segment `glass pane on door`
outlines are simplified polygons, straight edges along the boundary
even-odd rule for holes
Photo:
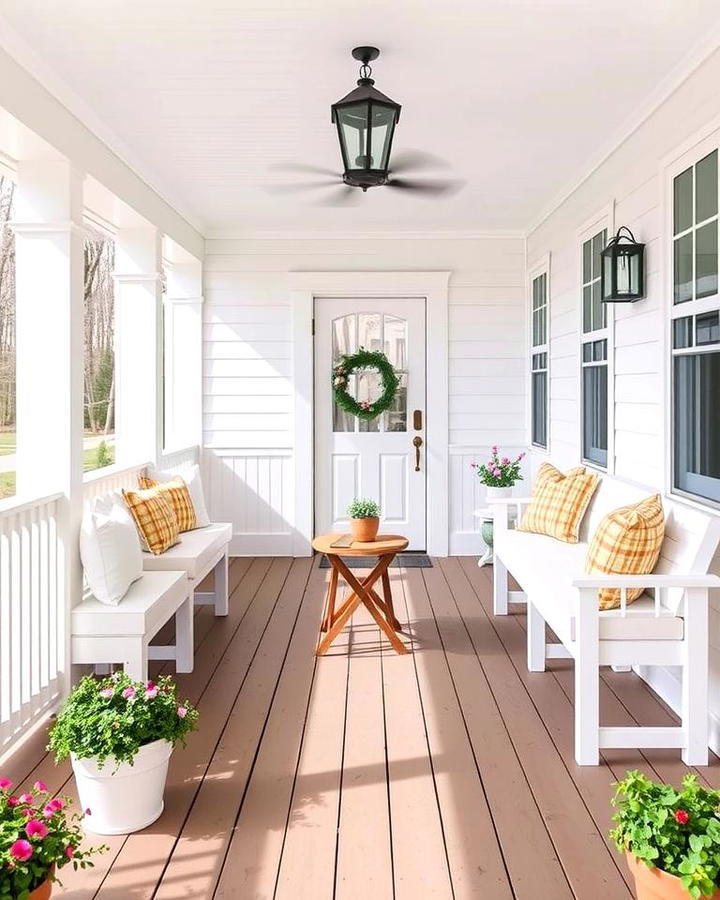
[[[332,366],[336,366],[343,355],[354,353],[356,345],[356,317],[353,313],[333,320],[332,327]],[[333,432],[355,432],[355,417],[343,411],[333,401]],[[355,394],[355,376],[351,376],[349,386],[349,392]]]

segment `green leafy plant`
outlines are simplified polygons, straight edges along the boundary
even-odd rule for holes
[[[98,444],[96,454],[96,468],[102,468],[113,464],[114,460],[114,455],[108,444],[103,440]]]
[[[676,790],[673,786],[654,782],[637,771],[629,771],[623,780],[614,785],[616,792],[611,804],[618,810],[612,819],[617,823],[610,835],[621,852],[629,851],[651,868],[656,867],[679,878],[690,896],[696,898],[711,896],[720,885],[720,792],[702,787],[692,773],[683,778],[681,790]]]
[[[399,379],[392,365],[385,354],[379,351],[369,351],[362,347],[357,353],[350,355],[343,355],[332,369],[332,386],[336,405],[345,412],[364,420],[372,420],[391,407],[395,399],[399,384]],[[365,370],[375,370],[379,373],[382,383],[382,392],[379,397],[372,401],[368,400],[359,401],[348,392],[348,386],[351,374]]]
[[[184,742],[185,736],[197,727],[198,711],[187,701],[179,702],[176,695],[176,686],[169,676],[162,677],[156,682],[136,682],[123,673],[117,672],[101,681],[91,676],[84,677],[70,694],[50,731],[48,749],[54,753],[57,761],[62,761],[72,753],[81,758],[94,758],[101,767],[108,759],[116,763],[132,763],[141,746],[163,738],[171,743]]]
[[[0,777],[0,900],[26,900],[31,891],[48,879],[55,880],[56,871],[71,863],[75,869],[92,866],[91,855],[106,850],[105,846],[79,849],[83,837],[79,822],[92,811],[86,810],[84,814],[70,813],[72,801],[66,797],[53,797],[43,782],[37,781],[31,790],[13,792],[12,781]]]
[[[355,519],[370,518],[374,518],[379,517],[381,511],[378,503],[372,499],[364,498],[356,498],[348,505],[347,512],[348,516]]]

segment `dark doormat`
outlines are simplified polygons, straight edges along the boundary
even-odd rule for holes
[[[426,553],[408,552],[410,553],[401,553],[397,555],[391,564],[391,568],[405,567],[406,568],[427,568],[434,567],[430,558]],[[373,569],[377,564],[379,558],[375,556],[359,557],[355,557],[341,556],[343,561],[350,569]],[[327,557],[323,556],[320,563],[320,568],[329,568],[330,564]]]

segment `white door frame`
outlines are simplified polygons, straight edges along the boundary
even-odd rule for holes
[[[292,337],[294,405],[294,521],[293,555],[310,556],[314,514],[314,400],[312,319],[315,299],[326,297],[426,298],[427,407],[426,411],[427,519],[427,553],[437,556],[448,556],[449,528],[448,295],[449,271],[375,271],[345,272],[289,272],[289,288],[293,322]]]

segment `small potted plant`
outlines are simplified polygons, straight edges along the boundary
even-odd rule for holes
[[[162,677],[158,681],[136,682],[124,673],[117,672],[101,680],[88,676],[82,679],[69,696],[51,729],[49,747],[59,761],[70,757],[82,806],[93,809],[91,831],[101,834],[122,834],[141,830],[156,820],[162,813],[164,791],[169,759],[175,744],[196,728],[198,713],[187,701],[179,702],[176,695],[176,686],[170,677]]]
[[[511,496],[513,484],[523,479],[520,473],[520,465],[526,454],[522,452],[514,460],[505,455],[501,456],[499,448],[495,445],[491,449],[491,455],[488,461],[480,464],[470,463],[472,468],[482,484],[486,485],[486,496],[488,501]]]
[[[93,866],[90,856],[107,848],[103,847],[81,849],[82,832],[79,825],[85,815],[91,815],[89,809],[82,815],[70,813],[71,801],[68,797],[52,797],[44,783],[38,780],[31,790],[13,792],[12,781],[0,777],[0,900],[48,900],[57,871],[70,863],[75,868]]]
[[[616,792],[612,802],[617,811],[613,818],[617,825],[610,834],[620,852],[625,853],[629,867],[634,878],[638,900],[685,900],[693,898],[709,897],[720,900],[720,792],[702,787],[694,775],[688,774],[683,778],[681,791],[672,786],[654,782],[637,771],[629,771],[623,780],[614,785]]]
[[[350,518],[351,533],[354,540],[360,542],[371,542],[375,540],[379,527],[380,507],[376,501],[365,498],[356,498],[348,506],[347,513]]]

